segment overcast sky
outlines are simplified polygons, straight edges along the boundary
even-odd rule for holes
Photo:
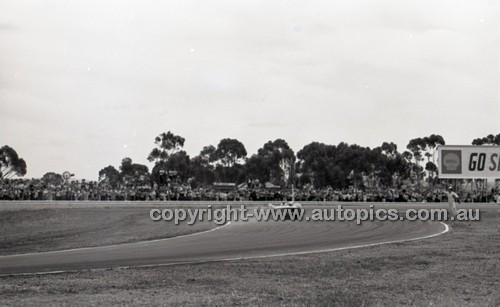
[[[158,134],[169,130],[186,138],[185,150],[193,157],[206,145],[217,145],[222,138],[236,138],[244,143],[250,156],[268,140],[284,138],[296,152],[313,140],[335,145],[342,141],[373,147],[392,140],[402,152],[410,139],[436,133],[442,135],[448,144],[470,144],[473,138],[500,133],[500,0],[442,1],[202,1],[79,1],[36,1],[0,0],[0,145],[12,146],[28,164],[28,178],[41,176],[48,171],[73,171],[78,178],[97,179],[98,170],[110,164],[118,167],[122,158],[131,157],[135,162],[150,165],[146,159]]]

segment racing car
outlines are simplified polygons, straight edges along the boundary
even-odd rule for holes
[[[285,220],[292,220],[292,215],[295,216],[293,220],[297,220],[300,215],[300,210],[302,210],[302,206],[300,203],[292,201],[288,201],[290,202],[282,202],[282,203],[278,205],[274,205],[271,203],[268,204],[268,207],[273,210],[284,210],[286,211],[285,216]]]

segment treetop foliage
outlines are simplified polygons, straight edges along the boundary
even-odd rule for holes
[[[500,133],[496,135],[490,134],[488,136],[481,138],[477,138],[472,141],[472,145],[500,145]]]
[[[236,164],[238,160],[247,157],[247,152],[243,144],[239,140],[235,139],[226,138],[221,140],[216,149],[214,153],[215,159],[221,162],[225,167],[230,167]]]
[[[156,147],[152,150],[147,159],[151,162],[155,161],[156,162],[163,162],[167,161],[170,156],[180,150],[184,145],[185,140],[182,136],[175,135],[169,131],[166,133],[162,133],[155,138],[155,142]]]
[[[16,151],[12,147],[5,145],[0,148],[0,179],[5,178],[9,178],[13,176],[24,176],[27,171],[27,166],[25,160],[19,157]]]

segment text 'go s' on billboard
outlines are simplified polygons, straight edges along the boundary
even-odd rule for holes
[[[449,146],[438,146],[438,164],[439,178],[500,178],[500,146]]]

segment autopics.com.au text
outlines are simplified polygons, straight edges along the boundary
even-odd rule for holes
[[[341,204],[334,208],[318,208],[312,209],[310,215],[305,215],[305,209],[292,207],[279,209],[266,207],[253,208],[249,209],[243,204],[238,209],[229,205],[221,208],[213,208],[210,204],[205,208],[169,208],[163,209],[155,208],[150,210],[150,217],[152,221],[163,221],[172,222],[178,224],[185,222],[190,226],[200,221],[209,221],[219,225],[222,225],[230,221],[245,221],[254,220],[258,222],[267,221],[283,221],[287,220],[298,221],[346,221],[350,222],[354,221],[359,225],[365,221],[454,221],[480,221],[480,209],[458,209],[456,215],[450,213],[447,209],[441,208],[429,209],[425,208],[419,209],[405,209],[400,211],[396,209],[374,208],[373,204],[366,208],[343,208]]]

